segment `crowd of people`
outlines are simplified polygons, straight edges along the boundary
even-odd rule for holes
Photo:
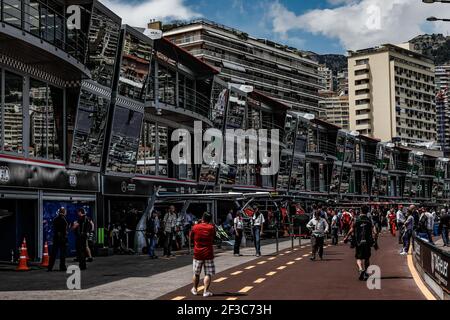
[[[384,229],[397,239],[401,247],[400,255],[408,255],[413,234],[433,244],[436,237],[442,237],[443,246],[449,246],[450,214],[448,207],[439,209],[423,205],[411,205],[406,208],[401,205],[388,207],[382,206],[365,206],[346,209],[342,208],[324,207],[315,204],[310,207],[309,214],[296,210],[295,215],[300,215],[307,218],[306,228],[310,234],[312,247],[310,260],[323,259],[324,253],[324,244],[327,236],[330,235],[332,245],[338,245],[340,235],[345,243],[350,243],[350,247],[354,248],[359,280],[364,281],[368,279],[368,270],[373,249],[378,250],[378,237]],[[159,211],[154,210],[146,222],[145,234],[147,241],[147,251],[150,258],[157,258],[155,251],[156,246],[164,247],[163,254],[165,258],[173,257],[172,250],[187,247],[191,242],[194,249],[193,266],[194,272],[192,294],[196,295],[201,271],[205,271],[204,288],[204,297],[213,295],[209,290],[211,279],[215,272],[213,245],[217,236],[217,226],[213,224],[211,214],[205,212],[199,221],[191,212],[178,213],[174,205],[170,205],[163,217]],[[82,270],[86,269],[86,261],[92,261],[92,254],[90,248],[94,226],[81,207],[78,211],[78,219],[72,223],[67,222],[65,208],[59,208],[57,217],[53,221],[53,244],[48,271],[52,271],[58,252],[60,256],[60,270],[66,270],[65,262],[68,234],[73,231],[76,239],[77,259]],[[251,230],[256,257],[261,256],[261,237],[264,231],[264,227],[272,217],[265,217],[257,204],[246,211],[238,210],[229,212],[223,225],[227,232],[231,233],[234,239],[234,256],[241,256],[240,247],[248,222]]]
[[[155,248],[158,246],[163,248],[163,256],[166,258],[170,258],[174,257],[173,250],[180,250],[183,248],[189,247],[189,235],[193,226],[197,220],[195,216],[190,212],[178,213],[174,205],[169,206],[165,215],[161,218],[161,212],[154,210],[149,218],[147,219],[145,233],[147,241],[147,252],[150,258],[154,259],[158,258],[155,252]]]

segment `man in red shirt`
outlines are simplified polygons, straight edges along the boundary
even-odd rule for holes
[[[213,295],[209,290],[211,278],[215,273],[214,257],[213,246],[215,234],[215,227],[211,222],[212,216],[208,213],[204,213],[201,222],[197,224],[192,228],[191,235],[191,239],[193,239],[194,247],[193,272],[194,272],[193,281],[193,287],[190,292],[194,295],[197,295],[197,289],[199,282],[202,269],[204,267],[205,276],[204,281],[204,290],[203,297],[209,297]]]

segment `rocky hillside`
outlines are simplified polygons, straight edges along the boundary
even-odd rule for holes
[[[313,60],[316,61],[321,64],[325,64],[326,66],[332,70],[335,75],[339,72],[347,69],[347,58],[345,55],[333,54],[325,54],[323,55],[317,54],[313,52],[307,52],[307,56]]]
[[[430,35],[427,34],[418,36],[408,42],[413,44],[415,50],[433,59],[436,65],[449,64],[450,62],[450,36],[445,36],[441,34],[432,34]]]

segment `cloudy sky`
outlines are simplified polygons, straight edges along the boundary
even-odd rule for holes
[[[153,18],[168,22],[174,20],[189,20],[195,18],[204,18],[242,30],[255,37],[266,38],[302,49],[323,53],[345,53],[347,49],[354,50],[385,43],[399,43],[404,42],[420,34],[437,32],[450,35],[450,23],[433,23],[425,21],[428,16],[435,16],[441,18],[450,18],[450,4],[423,4],[421,0],[99,0],[123,18],[123,22],[136,26],[145,26],[147,21]]]

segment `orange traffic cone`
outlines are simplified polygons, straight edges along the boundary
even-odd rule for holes
[[[18,266],[16,269],[16,271],[29,271],[30,269],[27,265],[27,258],[25,254],[26,252],[26,248],[23,246],[22,246],[20,251],[19,262]]]
[[[29,257],[27,250],[27,248],[26,239],[24,238],[22,245],[22,249],[23,247],[25,251],[24,255],[25,255],[27,260],[30,260]]]
[[[47,242],[45,242],[44,249],[43,253],[42,262],[40,266],[43,267],[48,267],[49,265],[49,259],[48,246]]]

